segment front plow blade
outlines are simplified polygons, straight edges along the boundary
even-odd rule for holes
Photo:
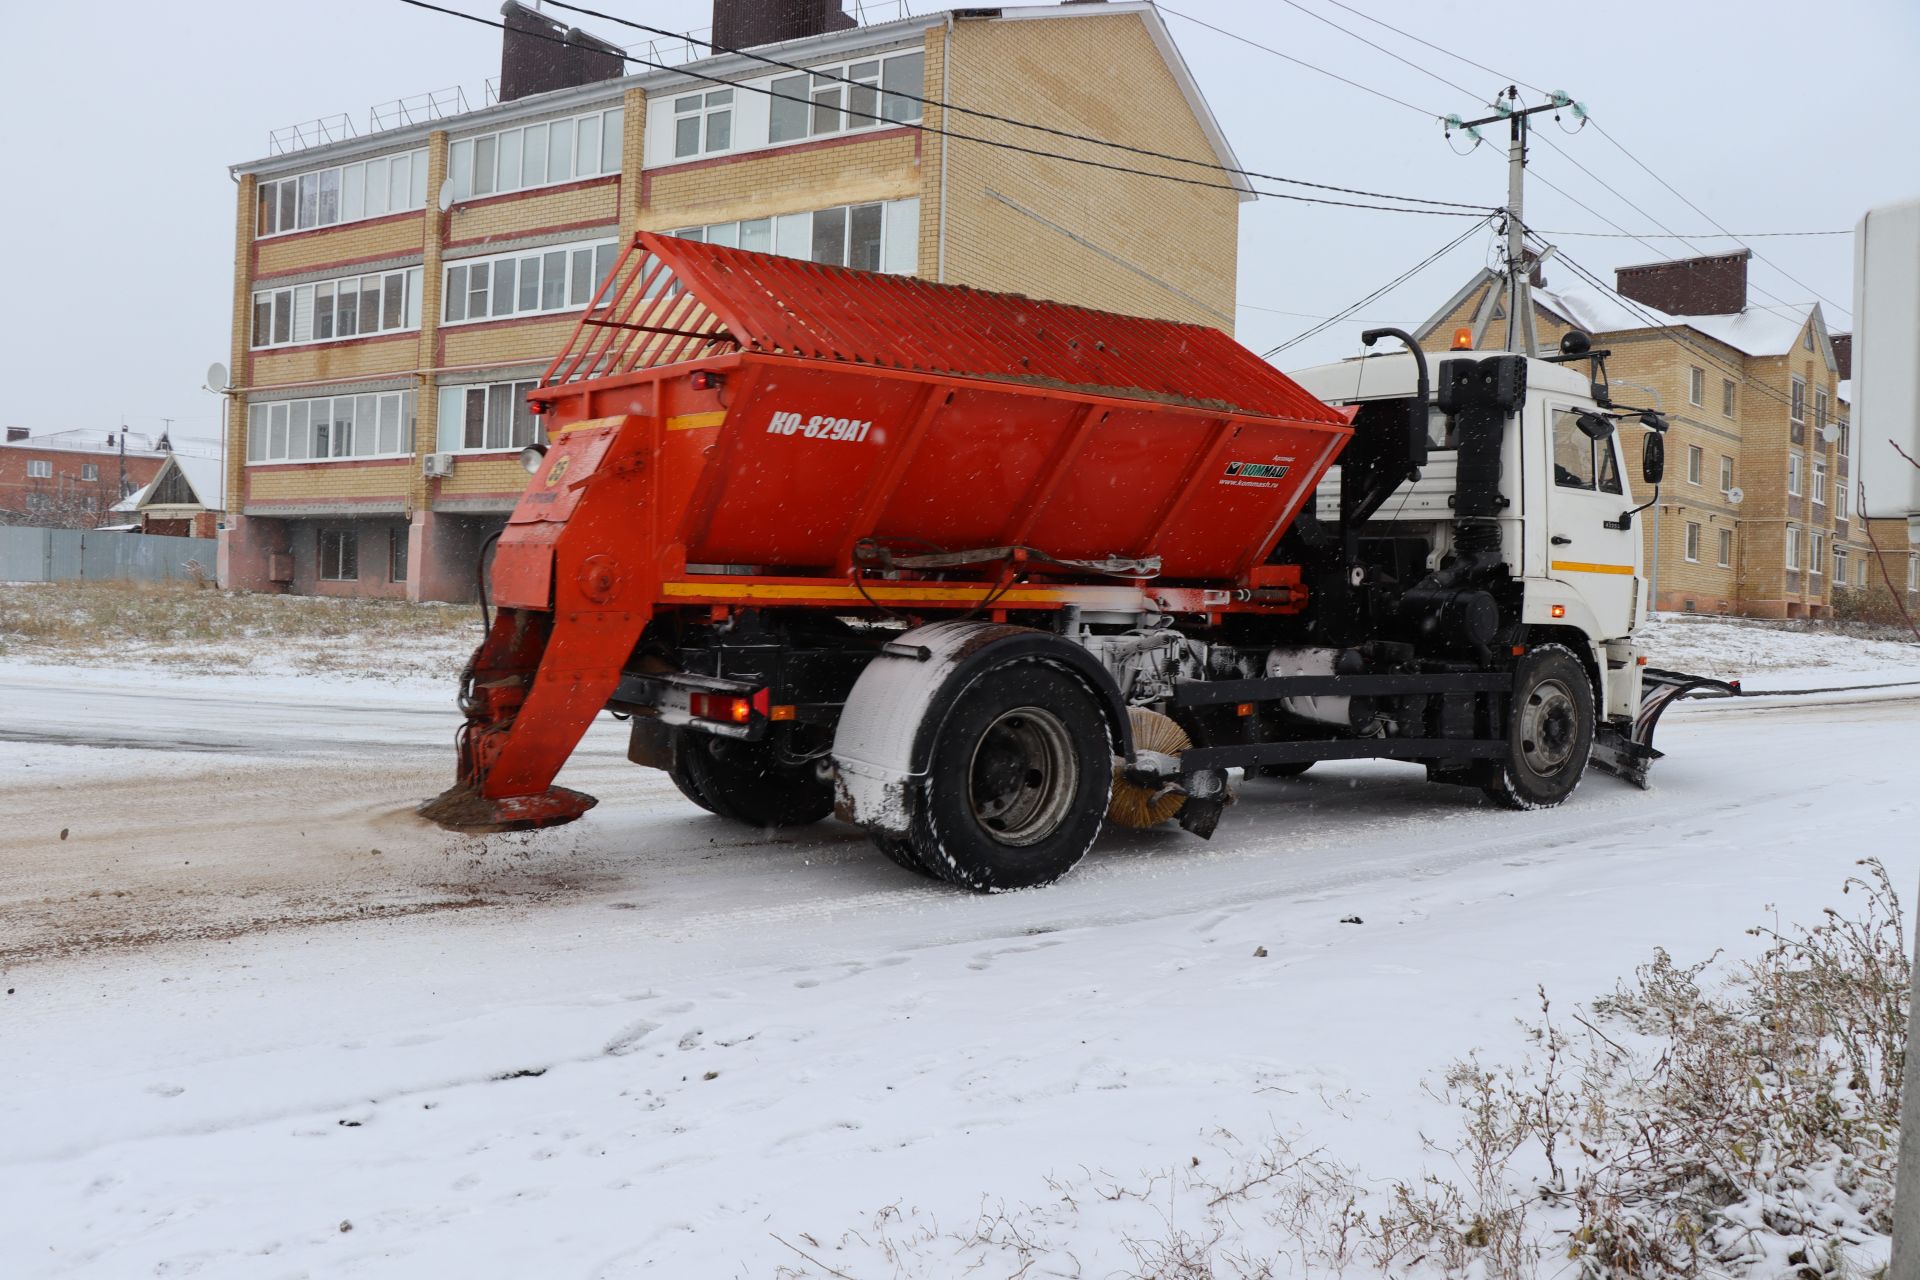
[[[560,825],[575,820],[597,804],[596,797],[556,785],[532,795],[497,798],[483,796],[471,784],[459,784],[420,806],[416,813],[446,829],[471,835],[535,829]]]
[[[1654,730],[1667,707],[1689,697],[1719,698],[1745,696],[1739,682],[1651,668],[1643,669],[1643,699],[1629,736],[1611,727],[1602,727],[1595,735],[1591,759],[1593,765],[1644,790],[1649,786],[1648,774],[1652,764],[1664,754],[1653,747]]]

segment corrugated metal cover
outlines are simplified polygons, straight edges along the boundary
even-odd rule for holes
[[[606,376],[734,349],[935,374],[1006,381],[1311,422],[1340,423],[1340,417],[1273,367],[1221,332],[1202,326],[1116,314],[1015,295],[931,283],[912,277],[862,271],[640,232],[546,382]]]

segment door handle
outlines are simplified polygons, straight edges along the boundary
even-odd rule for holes
[[[1559,546],[1570,545],[1573,541],[1571,538],[1559,535],[1553,535],[1551,538],[1552,545]]]

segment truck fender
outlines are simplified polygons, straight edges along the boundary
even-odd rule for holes
[[[1101,703],[1113,753],[1131,761],[1133,751],[1125,704],[1112,678],[1086,650],[1049,632],[1009,625],[969,621],[943,621],[914,628],[889,643],[862,672],[849,695],[836,730],[832,754],[836,770],[836,813],[841,819],[874,831],[905,836],[910,812],[909,797],[924,783],[935,740],[951,706],[982,673],[1010,661],[1040,658],[1077,674]]]

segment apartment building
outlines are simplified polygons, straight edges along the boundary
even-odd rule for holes
[[[508,3],[500,103],[479,110],[238,165],[229,465],[220,577],[230,587],[435,599],[470,599],[483,540],[502,526],[524,483],[516,452],[542,433],[524,398],[570,333],[623,244],[637,230],[661,231],[867,270],[893,272],[1232,329],[1239,203],[1253,195],[1238,178],[1196,187],[1074,162],[1116,163],[1113,150],[940,107],[942,102],[1227,167],[1237,163],[1159,16],[1149,3],[1087,2],[932,13],[862,27],[822,0],[715,0],[715,41],[801,68],[775,67],[737,51],[631,76],[614,46],[580,39],[556,56],[556,23]],[[1192,176],[1193,166],[1124,155],[1125,166]]]
[[[77,429],[34,435],[29,427],[8,426],[0,446],[0,524],[61,528],[94,528],[104,522],[117,502],[151,483],[169,455],[165,450],[129,446],[121,432]]]
[[[1568,330],[1585,331],[1596,349],[1611,351],[1607,366],[1616,401],[1659,409],[1669,420],[1666,473],[1658,508],[1639,515],[1658,610],[1785,618],[1829,616],[1848,591],[1886,591],[1872,552],[1877,538],[1895,587],[1911,605],[1920,603],[1920,551],[1909,545],[1905,529],[1868,532],[1856,515],[1859,486],[1874,479],[1857,473],[1849,405],[1850,337],[1832,333],[1821,305],[1762,305],[1748,297],[1748,251],[1620,269],[1612,291],[1583,282],[1531,289],[1538,348],[1550,354]],[[1501,275],[1483,268],[1415,333],[1426,349],[1444,352],[1458,329],[1470,329],[1475,349],[1504,349],[1507,339],[1507,295]],[[1635,429],[1622,438],[1628,468],[1639,465]]]

